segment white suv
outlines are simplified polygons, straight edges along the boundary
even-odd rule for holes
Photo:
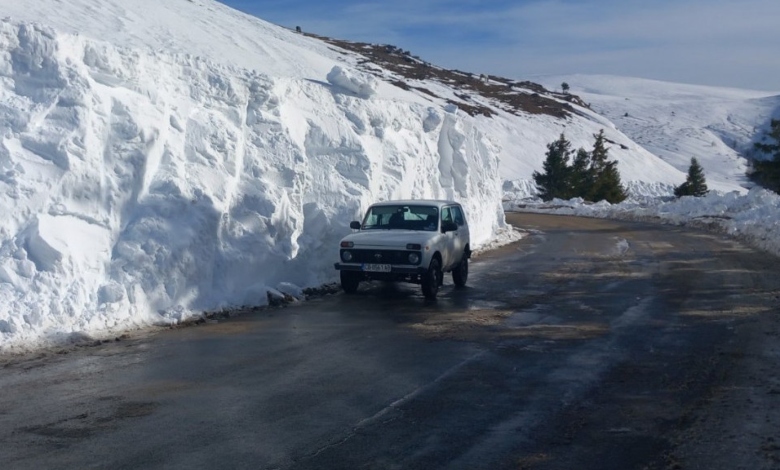
[[[460,287],[465,285],[468,277],[468,261],[471,254],[469,229],[463,207],[454,201],[436,200],[399,200],[379,203],[370,206],[362,222],[354,221],[349,225],[356,232],[343,238],[340,243],[340,262],[335,264],[335,268],[340,271],[341,285],[346,293],[355,293],[361,281],[375,280],[408,282],[420,284],[425,298],[435,299],[443,280],[443,273],[452,271],[454,284]]]

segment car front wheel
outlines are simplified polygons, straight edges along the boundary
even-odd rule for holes
[[[355,273],[347,271],[340,271],[340,275],[341,285],[344,292],[348,294],[352,294],[356,292],[358,288],[360,281],[359,276]]]
[[[433,259],[430,264],[428,271],[424,275],[422,281],[422,291],[425,298],[430,299],[435,299],[437,295],[442,275],[440,264],[438,259]]]
[[[466,284],[468,276],[468,269],[469,259],[465,254],[458,266],[452,272],[453,276],[453,280],[454,284],[458,287],[462,287]]]

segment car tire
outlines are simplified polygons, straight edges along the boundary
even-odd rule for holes
[[[340,279],[342,288],[346,294],[353,294],[357,292],[360,281],[359,275],[348,271],[340,271]]]
[[[465,254],[462,259],[456,268],[452,271],[454,285],[458,287],[465,287],[468,278],[469,258]]]
[[[421,285],[423,294],[426,299],[432,300],[436,298],[441,281],[442,274],[440,264],[437,258],[433,258],[427,271],[423,276]]]

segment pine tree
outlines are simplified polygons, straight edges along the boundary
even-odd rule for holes
[[[695,157],[690,159],[691,160],[686,181],[674,189],[674,194],[676,197],[689,196],[687,195],[698,197],[706,195],[708,190],[703,170]]]
[[[576,197],[581,197],[585,198],[593,184],[594,180],[590,165],[591,156],[585,149],[581,148],[577,152],[570,172],[572,193]]]
[[[569,84],[566,82],[562,82],[561,87],[562,90],[564,94],[568,94],[568,92],[570,88]]]
[[[584,199],[594,202],[605,200],[611,203],[617,203],[626,199],[627,195],[622,185],[619,173],[617,169],[617,162],[608,162],[608,147],[606,147],[606,138],[602,129],[598,134],[594,135],[595,140],[593,149],[590,153],[591,160],[590,169],[590,173],[592,180],[592,185]]]
[[[775,143],[756,143],[755,148],[762,152],[770,154],[771,160],[753,161],[753,173],[749,176],[759,184],[776,192],[780,192],[780,120],[771,119],[770,130],[764,138],[768,137],[775,140]]]
[[[771,138],[775,140],[775,144],[757,143],[756,142],[755,147],[762,152],[769,153],[774,161],[780,162],[780,119],[771,119],[770,130],[765,137]]]
[[[595,136],[594,149],[590,152],[580,148],[577,152],[572,165],[568,163],[572,156],[571,144],[562,133],[558,140],[547,145],[547,157],[543,165],[544,173],[534,172],[533,176],[541,198],[546,201],[556,198],[567,199],[574,197],[581,197],[587,201],[596,202],[603,200],[613,203],[618,203],[626,199],[627,195],[622,185],[616,162],[608,162],[608,149],[606,145],[606,138],[602,130]]]
[[[562,133],[558,140],[547,145],[548,150],[546,154],[546,158],[543,164],[543,173],[534,172],[533,177],[541,198],[545,201],[549,201],[555,198],[566,199],[572,196],[570,178],[571,170],[568,164],[572,152],[570,143]]]
[[[596,195],[593,200],[595,202],[605,200],[612,204],[621,202],[627,198],[627,194],[622,184],[620,175],[617,166],[617,162],[607,162],[606,166],[598,178],[595,186],[597,187]]]

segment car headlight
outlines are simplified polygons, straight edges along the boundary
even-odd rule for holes
[[[419,263],[420,259],[420,255],[417,253],[410,253],[408,256],[408,260],[410,264],[415,264]]]
[[[347,250],[343,250],[341,254],[341,257],[344,262],[348,262],[352,260],[353,257],[351,252]]]

